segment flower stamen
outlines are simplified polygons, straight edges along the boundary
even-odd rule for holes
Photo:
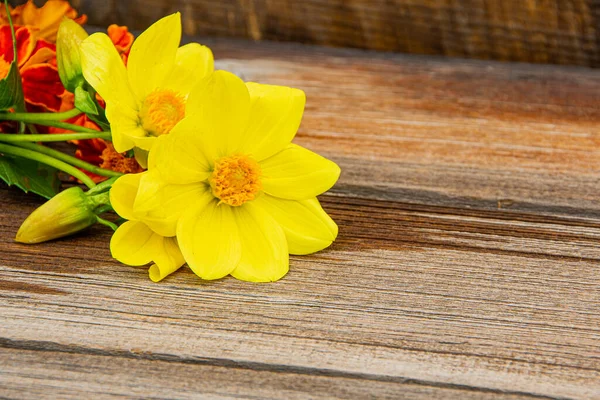
[[[162,90],[156,90],[152,92],[145,98],[139,115],[141,122],[143,128],[153,136],[158,136],[168,134],[177,123],[185,117],[185,100],[183,96],[173,90],[167,89]]]
[[[209,178],[209,182],[214,196],[220,199],[219,203],[224,203],[233,206],[239,206],[248,201],[253,200],[262,188],[262,184],[260,179],[261,173],[260,165],[256,161],[249,157],[244,155],[231,155],[233,156],[223,157],[216,161],[213,172]]]
[[[123,173],[126,174],[143,172],[143,168],[138,163],[134,157],[126,157],[122,154],[117,152],[116,151],[111,143],[107,143],[107,147],[102,152],[100,156],[102,161],[101,168]]]

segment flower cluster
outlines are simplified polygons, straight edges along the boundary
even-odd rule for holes
[[[79,16],[76,10],[71,7],[67,1],[57,0],[47,2],[39,9],[32,0],[28,2],[9,11],[15,26],[17,58],[13,56],[13,43],[7,13],[0,8],[0,79],[7,77],[10,63],[15,59],[19,68],[26,108],[28,112],[66,112],[74,109],[74,86],[69,85],[69,77],[59,76],[59,72],[65,72],[57,64],[57,51],[63,50],[62,60],[79,55],[68,44],[79,44],[88,34],[79,26],[87,21],[87,15]],[[75,140],[71,142],[77,146],[76,157],[93,164],[119,172],[138,172],[142,169],[133,159],[115,151],[111,143],[99,138],[85,140]],[[108,27],[107,34],[125,64],[134,38],[127,27],[113,24]],[[101,131],[100,126],[85,114],[80,114],[65,121],[72,124],[94,130]],[[70,129],[37,125],[37,132],[58,133],[71,132]],[[0,132],[10,132],[15,130],[15,122],[2,122],[0,126]],[[106,177],[83,170],[96,182],[104,181]],[[61,45],[57,50],[57,38]],[[79,75],[81,80],[81,69]]]
[[[241,280],[258,282],[277,281],[289,271],[289,254],[304,255],[319,251],[329,246],[337,237],[338,227],[320,205],[317,196],[330,189],[338,179],[341,170],[335,163],[292,142],[300,125],[306,100],[304,92],[298,89],[243,81],[230,72],[214,70],[213,54],[208,47],[193,43],[181,46],[181,20],[178,12],[156,22],[131,43],[122,35],[103,34],[65,36],[69,46],[61,49],[61,29],[59,33],[58,68],[63,85],[74,93],[71,104],[86,114],[68,116],[93,133],[95,124],[109,126],[110,138],[103,136],[100,142],[86,142],[91,145],[104,144],[89,153],[101,151],[103,156],[90,161],[105,168],[87,169],[91,173],[102,173],[106,167],[127,173],[91,189],[88,196],[78,192],[52,199],[33,214],[19,232],[17,240],[34,242],[62,236],[97,220],[116,229],[110,244],[113,257],[125,264],[136,266],[150,264],[149,277],[158,282],[185,264],[200,278],[210,280],[230,275]],[[66,217],[69,231],[53,233],[51,229],[36,233],[36,221]],[[119,227],[98,217],[109,206],[125,220]],[[127,162],[113,155],[133,154],[138,168],[117,166]],[[16,155],[30,154],[3,144],[0,137],[0,153]],[[71,212],[57,205],[57,201],[81,204],[81,212]],[[84,158],[82,145],[79,156]]]

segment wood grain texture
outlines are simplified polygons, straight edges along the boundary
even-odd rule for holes
[[[231,36],[263,40],[290,41],[342,47],[350,47],[412,53],[431,54],[486,59],[595,66],[600,65],[600,48],[598,29],[600,18],[600,3],[595,0],[361,0],[225,0],[216,2],[208,0],[141,0],[101,2],[93,0],[78,0],[72,2],[89,15],[91,23],[102,26],[117,22],[139,30],[144,29],[154,21],[168,13],[181,11],[187,35]]]
[[[440,59],[274,43],[215,39],[205,42],[213,48],[219,66],[254,81],[294,86],[306,90],[308,101],[303,123],[295,141],[338,162],[343,171],[338,185],[320,199],[340,227],[340,237],[331,248],[312,256],[292,257],[290,274],[276,284],[249,284],[230,279],[202,283],[186,268],[157,285],[148,280],[146,269],[123,266],[111,260],[108,248],[109,232],[100,226],[74,238],[36,246],[17,245],[12,239],[21,221],[41,200],[4,187],[0,188],[0,397],[143,397],[342,398],[502,399],[545,398],[594,399],[600,397],[600,181],[600,137],[596,131],[600,117],[600,74],[590,69]]]
[[[420,382],[385,377],[375,380],[359,375],[284,368],[280,366],[269,366],[217,363],[206,361],[189,362],[176,359],[166,359],[139,356],[131,353],[116,355],[55,350],[27,350],[10,348],[0,351],[0,361],[4,366],[4,373],[0,378],[0,385],[5,384],[5,396],[38,398],[47,396],[49,386],[57,396],[85,398],[135,396],[146,398],[150,392],[156,398],[249,398],[264,399],[276,397],[287,399],[332,398],[371,399],[375,393],[381,399],[397,399],[400,393],[406,397],[419,397],[433,399],[495,399],[512,400],[529,399],[529,396],[491,391],[474,391],[459,387],[426,385]],[[38,374],[41,368],[49,372],[43,375]],[[123,371],[136,371],[124,376]]]

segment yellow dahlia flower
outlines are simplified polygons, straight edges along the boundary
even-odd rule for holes
[[[192,270],[202,279],[217,279],[230,274],[239,279],[250,281],[276,281],[288,272],[289,254],[306,254],[318,251],[330,245],[337,235],[337,226],[321,207],[316,197],[332,187],[339,177],[340,169],[335,163],[291,142],[300,124],[305,102],[305,94],[300,90],[284,87],[245,83],[232,74],[218,70],[199,84],[200,90],[192,92],[188,100],[186,117],[176,125],[168,136],[160,136],[149,154],[149,171],[142,177],[133,208],[135,216],[164,236],[176,235],[183,256]]]
[[[149,276],[152,281],[158,282],[181,267],[185,263],[175,237],[164,237],[152,231],[145,223],[138,220],[135,216],[133,210],[134,201],[137,193],[140,181],[144,173],[139,174],[130,174],[120,177],[113,185],[110,192],[110,200],[115,211],[122,217],[129,220],[120,226],[112,236],[110,246],[113,257],[124,264],[135,266],[145,265],[154,262],[149,269]]]
[[[80,48],[83,74],[88,83],[99,93],[106,102],[106,116],[110,123],[114,146],[117,152],[124,152],[134,148],[138,160],[144,162],[142,155],[152,147],[156,137],[167,134],[186,114],[188,96],[195,84],[213,71],[213,55],[209,48],[196,43],[192,43],[179,47],[181,36],[180,13],[175,13],[156,22],[145,31],[134,41],[128,59],[126,67],[109,37],[101,32],[93,34],[83,41]]]

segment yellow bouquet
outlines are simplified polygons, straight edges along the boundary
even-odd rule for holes
[[[195,42],[181,46],[181,20],[178,12],[156,22],[124,48],[113,32],[88,34],[73,17],[64,19],[57,30],[55,67],[63,92],[59,106],[38,112],[28,109],[23,92],[24,76],[20,75],[18,56],[7,61],[6,75],[0,83],[0,121],[7,124],[0,134],[0,164],[12,170],[0,174],[6,182],[51,198],[25,220],[15,238],[22,243],[37,243],[69,235],[100,221],[115,230],[109,245],[114,259],[133,266],[150,264],[149,277],[158,282],[186,263],[199,278],[210,280],[231,275],[238,279],[257,282],[277,281],[289,270],[289,254],[305,255],[322,250],[335,241],[339,228],[321,207],[316,197],[332,187],[341,173],[338,165],[292,142],[300,124],[306,100],[303,90],[243,81],[231,72],[215,71],[211,49]],[[77,185],[59,193],[56,183],[39,182],[41,189],[25,185],[27,174],[39,175],[40,168],[46,168],[48,177],[60,170],[89,187],[85,192]],[[39,143],[69,140],[79,146],[76,157]],[[86,159],[84,151],[91,141],[101,148],[95,164]],[[13,54],[19,54],[13,26]],[[99,217],[114,210],[120,218]],[[8,22],[15,12],[7,7]]]

